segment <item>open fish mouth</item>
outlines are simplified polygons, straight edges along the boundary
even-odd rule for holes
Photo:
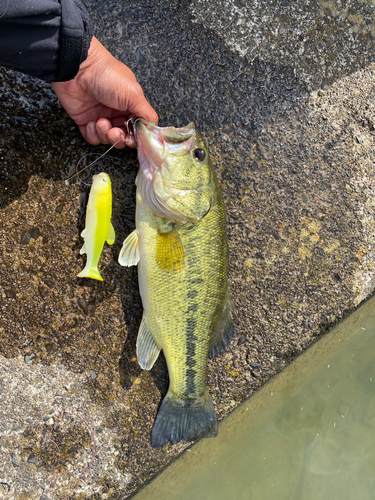
[[[205,157],[206,153],[198,148],[205,147],[204,142],[196,130],[193,122],[183,127],[160,127],[143,119],[139,119],[135,122],[138,151],[138,158],[140,169],[137,179],[138,192],[145,205],[157,216],[180,222],[186,222],[190,220],[197,220],[205,215],[211,206],[212,198],[212,187],[210,181],[209,167],[193,154],[199,151]]]
[[[138,156],[140,167],[147,181],[152,180],[156,172],[161,170],[167,156],[170,154],[178,156],[183,156],[189,152],[195,139],[196,135],[195,127],[193,121],[184,127],[179,128],[171,127],[157,127],[154,122],[149,122],[143,119],[138,119],[135,125],[137,145],[138,145]]]
[[[145,135],[147,138],[147,133],[152,135],[153,139],[161,144],[166,143],[171,145],[180,144],[188,140],[196,133],[194,123],[192,122],[185,126],[180,128],[170,127],[157,127],[154,122],[149,122],[141,118],[136,120],[135,126],[137,141],[145,140]]]

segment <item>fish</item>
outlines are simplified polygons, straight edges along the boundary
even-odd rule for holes
[[[228,287],[228,244],[223,196],[205,141],[196,130],[193,122],[182,128],[160,127],[143,119],[138,119],[136,123],[139,169],[136,181],[136,228],[125,240],[119,255],[119,263],[124,266],[137,265],[139,287],[143,308],[143,315],[139,329],[136,346],[137,360],[142,369],[150,370],[163,349],[169,373],[169,387],[155,419],[151,437],[152,447],[159,448],[170,442],[174,444],[181,440],[193,441],[201,437],[215,437],[218,432],[218,421],[206,381],[208,356],[218,353],[227,345],[234,333],[235,307]]]
[[[115,232],[111,222],[112,208],[112,190],[110,177],[105,173],[101,173],[94,175],[87,205],[85,227],[80,236],[85,240],[79,254],[87,253],[86,267],[76,276],[81,277],[87,277],[102,281],[104,281],[98,269],[98,264],[104,245],[105,241],[111,246],[115,241]]]

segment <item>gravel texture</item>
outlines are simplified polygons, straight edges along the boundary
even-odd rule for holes
[[[147,96],[159,114],[161,125],[181,126],[193,119],[207,140],[222,185],[226,204],[231,258],[230,283],[238,313],[236,335],[226,352],[209,362],[208,383],[220,420],[373,292],[375,282],[374,213],[375,66],[374,62],[375,6],[370,2],[258,2],[205,0],[149,2],[145,0],[124,2],[87,2],[95,24],[97,37],[135,72]],[[47,436],[62,412],[74,413],[61,419],[51,437],[61,449],[61,462],[52,488],[53,498],[63,498],[85,474],[91,459],[93,440],[90,430],[79,417],[84,418],[95,435],[95,457],[90,475],[71,498],[116,500],[128,497],[189,446],[184,443],[154,451],[150,444],[151,428],[169,380],[162,355],[151,372],[142,372],[135,359],[135,343],[142,312],[135,269],[121,269],[116,260],[124,238],[134,229],[136,158],[134,151],[115,152],[81,177],[88,183],[92,174],[104,170],[110,174],[114,191],[114,224],[117,239],[113,247],[106,247],[101,261],[103,283],[75,278],[85,263],[79,253],[88,188],[77,182],[65,187],[66,176],[90,162],[107,148],[88,146],[54,98],[51,86],[16,73],[2,71],[0,85],[0,451],[0,499],[46,499],[59,453]]]

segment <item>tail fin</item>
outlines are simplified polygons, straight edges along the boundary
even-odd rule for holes
[[[92,268],[92,267],[86,265],[86,267],[76,276],[79,277],[86,277],[94,279],[101,281],[103,281],[103,279],[99,272],[97,266],[96,268]]]
[[[152,445],[154,448],[162,447],[170,441],[175,444],[181,440],[192,441],[202,437],[215,437],[218,432],[218,423],[211,397],[207,389],[206,393],[200,398],[193,400],[183,400],[167,394],[165,397],[157,415],[151,437]]]

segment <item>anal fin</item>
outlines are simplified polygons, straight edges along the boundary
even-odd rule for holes
[[[233,336],[235,331],[234,324],[234,320],[236,316],[235,305],[228,291],[227,299],[225,303],[221,317],[217,328],[212,338],[210,343],[209,356],[211,358],[215,356],[221,352],[226,348]]]
[[[150,370],[154,364],[160,352],[160,349],[155,342],[147,325],[145,317],[143,317],[139,330],[137,340],[136,349],[138,362],[142,369],[146,370]]]

